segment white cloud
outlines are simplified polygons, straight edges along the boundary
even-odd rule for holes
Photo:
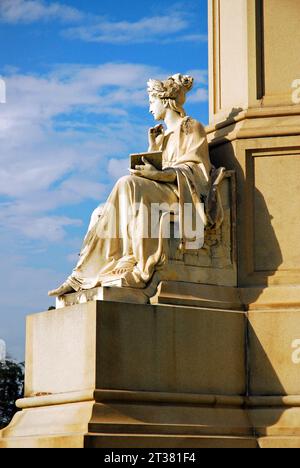
[[[28,217],[14,216],[10,219],[6,219],[4,226],[8,225],[11,229],[14,228],[22,234],[34,240],[44,240],[50,242],[58,242],[63,240],[65,235],[65,228],[69,226],[81,226],[81,220],[72,219],[67,217],[52,216]]]
[[[78,263],[79,254],[72,253],[67,256],[67,261],[73,265],[76,265],[77,261]]]
[[[108,168],[108,173],[114,180],[118,179],[127,174],[128,174],[129,162],[129,158],[125,159],[112,159],[109,161]]]
[[[199,34],[187,34],[171,35],[171,36],[166,34],[166,37],[159,39],[156,40],[162,45],[167,45],[172,44],[174,45],[181,42],[203,43],[208,41],[208,37],[207,35]],[[155,38],[154,41],[155,43]]]
[[[30,23],[38,21],[57,20],[64,22],[70,22],[82,20],[84,16],[79,10],[57,2],[47,2],[43,0],[1,0],[0,5],[0,22],[15,24],[20,23]]]
[[[116,22],[103,19],[94,24],[88,24],[81,26],[66,29],[63,33],[64,36],[73,39],[79,39],[88,42],[92,42],[121,45],[136,44],[142,44],[156,42],[163,44],[182,41],[183,42],[202,42],[207,40],[207,36],[187,34],[186,33],[190,25],[189,16],[183,12],[176,11],[168,15],[165,15],[141,18],[140,20],[133,22],[126,21]]]
[[[135,22],[124,21],[120,22],[107,21],[103,20],[95,25],[82,26],[74,28],[70,28],[63,33],[68,37],[74,39],[80,39],[89,42],[93,42],[117,44],[144,43],[151,42],[156,38],[163,37],[169,34],[177,33],[187,28],[188,22],[176,14],[169,16],[164,16],[148,18],[143,18]]]
[[[207,85],[208,83],[208,70],[202,69],[193,69],[188,71],[187,70],[187,74],[192,76],[195,80],[195,83],[198,85]]]
[[[208,40],[208,36],[203,34],[187,34],[178,39],[187,42],[207,42]]]
[[[189,102],[194,104],[197,103],[207,102],[209,98],[208,94],[208,90],[205,88],[198,88],[189,98]]]
[[[195,82],[194,91],[190,94],[188,98],[188,102],[191,104],[195,104],[200,103],[207,102],[209,98],[208,93],[208,71],[206,70],[196,69],[192,69],[187,72],[187,74],[193,76],[195,80]]]

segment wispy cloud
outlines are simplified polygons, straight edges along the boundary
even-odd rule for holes
[[[192,69],[194,70],[190,70],[186,73],[194,77],[195,81],[194,91],[189,95],[188,100],[189,103],[195,104],[207,102],[209,98],[208,93],[208,71],[206,70]]]
[[[185,34],[174,38],[170,38],[168,41],[171,43],[178,42],[195,42],[193,43],[200,42],[207,42],[208,40],[208,36],[205,34]]]
[[[20,23],[32,23],[38,21],[58,20],[64,22],[70,22],[79,21],[84,18],[84,14],[77,9],[58,2],[49,2],[42,0],[0,0],[0,22],[15,24]]]
[[[93,43],[98,43],[118,45],[127,45],[153,43],[167,44],[179,42],[207,42],[207,35],[191,33],[192,15],[188,14],[183,4],[175,4],[172,13],[163,13],[159,16],[143,17],[136,21],[113,21],[106,17],[101,17],[79,9],[72,7],[60,2],[54,2],[43,0],[0,0],[0,22],[12,24],[28,24],[43,21],[58,21],[62,23],[79,23],[78,25],[64,29],[60,32],[65,38]]]
[[[116,159],[112,158],[109,162],[108,167],[108,173],[113,180],[114,180],[118,179],[124,175],[129,172],[128,171],[129,163],[128,158],[119,160],[120,159]]]
[[[189,102],[194,104],[197,103],[202,103],[207,102],[209,97],[208,94],[208,90],[205,88],[199,88],[190,96],[189,101]]]
[[[87,24],[83,26],[75,27],[66,29],[62,34],[69,39],[79,39],[88,42],[102,43],[119,45],[140,44],[160,42],[162,44],[171,42],[188,41],[207,41],[206,35],[197,35],[187,34],[190,25],[189,16],[183,12],[176,11],[168,15],[146,17],[134,22],[125,21],[117,22],[106,20],[100,20],[95,24]]]
[[[187,74],[195,78],[195,82],[198,85],[203,85],[207,86],[208,84],[208,70],[206,69],[192,69],[187,71]]]
[[[2,210],[0,217],[0,227],[5,226],[11,230],[14,230],[33,240],[52,242],[58,242],[63,240],[65,235],[65,228],[72,226],[77,226],[78,227],[82,225],[82,221],[78,219],[74,219],[64,216],[44,216],[40,214],[39,216],[33,216],[17,215],[15,212],[15,205],[11,203],[10,210]],[[10,216],[6,211],[11,212]]]

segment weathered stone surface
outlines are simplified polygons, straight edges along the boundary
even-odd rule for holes
[[[91,302],[90,303],[30,316],[27,322],[26,397],[46,393],[54,394],[83,391],[99,388],[167,392],[191,393],[240,394],[245,392],[244,361],[244,331],[245,317],[242,312],[219,311],[173,306],[165,306],[137,305],[125,303]]]
[[[27,319],[26,397],[17,403],[23,412],[18,413],[9,427],[0,433],[0,447],[103,447],[109,444],[113,447],[186,447],[253,447],[296,443],[300,434],[300,392],[298,388],[298,366],[291,361],[300,355],[299,348],[292,348],[290,342],[297,339],[300,319],[300,310],[288,312],[252,311],[248,313],[191,307],[140,305],[104,302],[98,301],[34,315]],[[295,438],[288,442],[289,435]]]

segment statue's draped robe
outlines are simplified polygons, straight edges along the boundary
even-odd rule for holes
[[[203,210],[199,203],[207,201],[211,187],[210,178],[212,168],[209,157],[208,145],[205,130],[200,123],[186,116],[174,132],[165,133],[160,148],[163,152],[163,158],[164,168],[172,167],[177,173],[177,182],[173,184],[160,183],[136,176],[127,176],[120,179],[115,186],[104,207],[100,210],[95,211],[81,251],[79,261],[68,281],[76,291],[100,286],[103,281],[113,279],[120,268],[124,268],[127,272],[125,277],[127,285],[131,287],[143,288],[151,279],[155,271],[167,261],[166,242],[162,231],[163,227],[163,213],[154,223],[151,219],[151,204],[157,205],[166,204],[172,208],[177,206],[181,229],[183,224],[185,204],[190,204],[203,217]],[[201,248],[203,244],[203,238],[185,239],[185,233],[181,230],[181,249],[186,248],[190,241],[194,241],[195,248]],[[151,237],[151,232],[157,233],[155,238]]]

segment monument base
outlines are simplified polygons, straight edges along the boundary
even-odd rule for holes
[[[249,312],[168,305],[150,305],[94,301],[27,317],[26,379],[25,398],[16,403],[20,409],[9,426],[0,432],[0,448],[101,448],[217,448],[300,447],[300,391],[297,341],[300,337],[300,309]]]

